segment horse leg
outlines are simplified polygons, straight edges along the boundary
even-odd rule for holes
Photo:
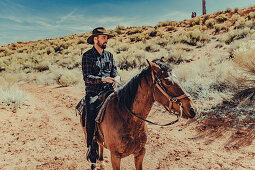
[[[113,170],[120,170],[120,166],[121,158],[120,157],[115,155],[111,153],[111,161]]]
[[[142,166],[143,160],[145,153],[145,148],[142,148],[139,152],[134,154],[134,158],[135,162],[136,170],[142,170]]]
[[[104,170],[105,168],[104,160],[103,156],[104,146],[100,144],[99,146],[100,150],[99,156],[100,166],[100,170]]]

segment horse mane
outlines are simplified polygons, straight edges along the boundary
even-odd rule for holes
[[[117,91],[117,93],[118,103],[120,107],[125,107],[129,108],[132,106],[135,96],[137,92],[138,86],[140,83],[142,78],[146,76],[147,74],[151,72],[151,68],[149,67],[147,67],[144,69],[130,80],[121,88]],[[165,63],[164,61],[156,59],[156,60],[151,61],[153,62],[159,66],[164,71],[172,71],[172,69],[170,65]],[[146,80],[147,82],[147,79]]]
[[[117,93],[118,103],[120,107],[125,107],[130,108],[133,103],[136,93],[137,93],[138,85],[140,85],[141,79],[147,75],[149,72],[150,74],[151,68],[149,67],[147,67],[144,69],[130,80],[121,88],[117,91]],[[146,80],[147,82],[147,79]]]
[[[159,59],[156,59],[151,62],[153,62],[159,66],[163,71],[166,71],[171,72],[172,71],[172,67],[170,65],[163,61]]]

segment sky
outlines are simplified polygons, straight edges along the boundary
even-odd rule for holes
[[[74,34],[79,34],[92,31],[96,27],[102,26],[108,29],[115,29],[118,25],[127,27],[132,26],[140,26],[144,25],[149,26],[155,26],[160,21],[179,21],[190,18],[192,12],[196,12],[199,17],[202,13],[202,0],[0,0],[0,45],[5,45],[13,42],[22,41],[35,41],[41,39],[54,38]],[[255,5],[255,0],[206,0],[207,15],[208,14],[229,8],[244,8]]]

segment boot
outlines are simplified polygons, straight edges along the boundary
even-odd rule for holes
[[[91,162],[92,163],[96,163],[96,160],[100,159],[99,158],[98,148],[98,144],[96,144],[98,143],[94,144],[94,141],[93,144],[88,147],[87,155],[86,156],[87,160]]]

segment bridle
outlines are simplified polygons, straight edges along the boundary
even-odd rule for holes
[[[156,101],[155,92],[155,88],[157,87],[160,92],[168,99],[169,103],[168,107],[167,107],[163,105],[164,108],[169,112],[174,114],[179,118],[181,118],[183,111],[183,106],[181,101],[179,100],[186,98],[191,98],[184,93],[185,94],[181,95],[176,97],[171,95],[171,93],[169,91],[158,77],[152,69],[151,71],[152,78],[153,84],[153,95],[154,101]],[[178,114],[172,109],[174,103],[178,104],[180,109],[180,113]],[[174,84],[173,80],[172,83],[173,84]]]
[[[167,98],[169,102],[169,106],[167,107],[163,105],[163,106],[167,111],[176,115],[177,117],[177,119],[176,120],[166,124],[161,124],[155,123],[145,119],[138,116],[129,109],[128,108],[126,109],[130,112],[129,113],[138,118],[149,123],[160,126],[167,126],[172,125],[178,122],[182,116],[183,112],[183,108],[182,103],[180,100],[186,98],[191,98],[185,94],[184,94],[180,96],[174,97],[176,96],[169,95],[171,94],[167,88],[166,88],[162,82],[154,72],[152,69],[151,71],[153,86],[153,97],[154,101],[156,101],[155,96],[155,88],[157,87],[160,92]],[[180,109],[180,113],[178,114],[174,111],[172,107],[173,107],[173,103],[177,103],[179,105]]]

